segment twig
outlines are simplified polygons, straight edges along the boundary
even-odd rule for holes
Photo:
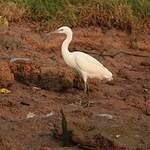
[[[31,59],[29,58],[18,57],[14,57],[10,56],[11,57],[7,56],[2,56],[4,57],[0,57],[0,59],[5,60],[10,60],[11,63],[17,61],[31,61]]]
[[[12,58],[11,57],[10,62],[21,61],[31,61],[31,59],[27,58]]]
[[[84,51],[86,53],[95,54],[93,55],[98,55],[100,57],[109,57],[113,58],[117,56],[118,55],[122,54],[131,56],[140,57],[150,57],[150,56],[146,55],[144,55],[132,53],[120,51],[112,55],[110,54],[104,54],[104,52],[101,52],[100,54],[96,52],[92,52]]]
[[[110,56],[114,58],[116,56],[120,54],[123,54],[131,56],[140,57],[150,57],[150,56],[138,54],[126,52],[120,51],[121,52],[117,52],[116,54]]]
[[[10,57],[6,56],[1,56],[0,59],[5,60],[11,60],[12,59],[11,55]]]
[[[96,146],[86,145],[78,145],[79,148],[86,150],[95,150],[96,148]]]

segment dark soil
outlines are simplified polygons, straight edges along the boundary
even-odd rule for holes
[[[113,29],[104,32],[99,28],[94,28],[82,29],[80,28],[74,29],[74,37],[70,47],[70,51],[78,50],[86,52],[96,58],[108,68],[114,75],[114,80],[110,82],[96,80],[96,79],[89,80],[90,90],[88,97],[83,93],[82,82],[79,82],[74,71],[66,65],[61,55],[60,47],[64,37],[60,36],[52,35],[42,32],[37,32],[34,26],[29,24],[25,25],[14,25],[10,27],[9,31],[1,33],[0,40],[0,85],[10,90],[10,94],[0,94],[0,150],[75,150],[79,149],[96,150],[112,150],[127,149],[131,150],[136,149],[146,150],[150,149],[150,36],[146,34],[128,34],[124,32]],[[68,147],[62,147],[61,136],[61,109],[63,109],[67,122],[68,127],[72,132],[72,139],[73,143]],[[13,57],[29,58],[30,61],[23,61],[9,62]],[[35,113],[35,117],[29,118],[30,113]]]

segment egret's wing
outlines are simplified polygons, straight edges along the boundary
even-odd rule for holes
[[[91,74],[97,74],[102,73],[102,74],[108,70],[99,62],[94,58],[87,54],[80,52],[76,52],[75,55],[75,61],[77,65],[81,70]]]

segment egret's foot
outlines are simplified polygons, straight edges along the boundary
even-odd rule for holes
[[[91,106],[90,105],[90,104],[89,100],[84,101],[86,100],[81,100],[79,105],[83,107],[84,108]]]
[[[86,97],[85,97],[81,100],[80,101],[79,105],[83,107],[84,108],[92,106],[93,102],[92,102]]]
[[[84,93],[87,94],[87,90],[88,89],[84,88]]]
[[[83,107],[84,108],[88,107],[92,107],[95,103],[95,102],[88,100],[81,100],[79,103],[79,105]]]

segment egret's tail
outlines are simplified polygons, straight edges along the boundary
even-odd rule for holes
[[[109,81],[113,80],[113,79],[112,75],[110,78],[105,78]]]
[[[105,79],[109,81],[113,80],[113,74],[108,70],[107,70],[104,75]]]

